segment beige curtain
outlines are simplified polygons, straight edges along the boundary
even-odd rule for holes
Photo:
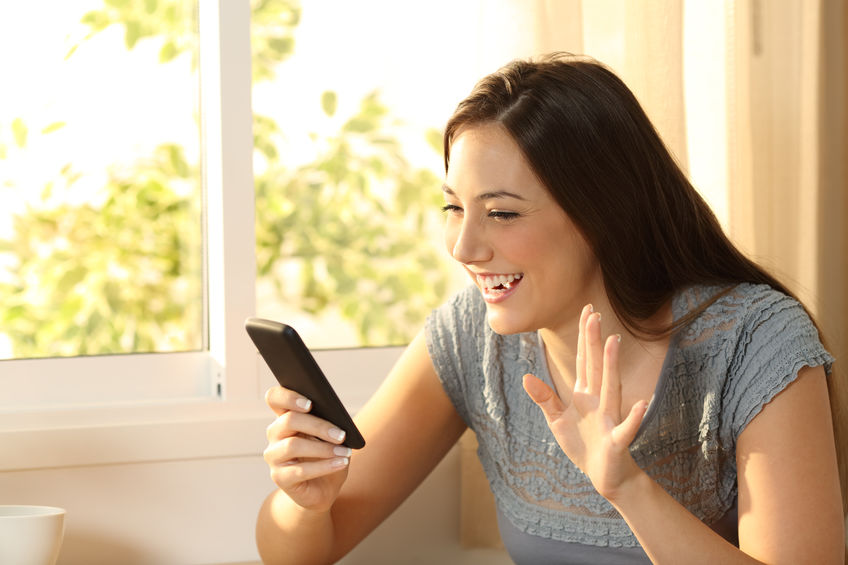
[[[846,216],[845,125],[846,113],[844,25],[845,13],[843,2],[822,0],[783,0],[776,2],[750,0],[736,2],[732,20],[731,56],[728,70],[732,86],[728,95],[735,120],[729,129],[730,163],[729,187],[730,235],[742,249],[780,276],[810,306],[818,318],[838,358],[847,353],[845,329],[846,311]]]
[[[587,54],[609,65],[634,91],[678,161],[712,205],[733,240],[751,256],[779,276],[815,312],[837,359],[848,356],[848,258],[846,162],[846,41],[844,37],[848,16],[842,0],[727,0],[723,3],[698,0],[538,0],[523,4],[535,25],[533,47],[537,53],[559,50]],[[500,545],[491,494],[475,454],[476,441],[470,432],[461,441],[462,466],[461,539],[469,547],[496,547]],[[716,27],[705,29],[705,8],[723,15]],[[713,99],[703,97],[703,91],[719,86]],[[705,78],[707,64],[719,74]]]
[[[837,361],[830,388],[831,406],[844,431],[848,425],[848,372],[843,361],[848,357],[848,227],[848,177],[846,171],[848,120],[848,100],[846,96],[848,11],[843,0],[736,1],[731,21],[729,106],[734,119],[729,126],[729,187],[730,235],[739,246],[782,279],[813,312]],[[843,468],[848,464],[848,445],[840,446]],[[842,444],[848,440],[844,435],[836,440]]]

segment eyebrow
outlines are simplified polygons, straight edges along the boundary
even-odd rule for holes
[[[526,200],[526,198],[518,194],[505,190],[498,190],[496,191],[491,191],[483,193],[477,196],[475,200],[483,201],[502,198],[512,198],[524,201]],[[455,197],[456,196],[455,192],[446,184],[442,184],[442,191]]]

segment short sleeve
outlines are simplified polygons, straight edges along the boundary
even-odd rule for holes
[[[479,355],[480,348],[477,343],[480,323],[484,323],[485,311],[475,299],[479,295],[473,287],[469,287],[455,295],[447,302],[429,315],[425,324],[425,337],[429,355],[441,383],[451,401],[466,424],[471,423],[466,392],[468,380],[479,371]]]
[[[799,371],[806,366],[814,367],[823,366],[829,375],[833,359],[822,344],[816,327],[805,310],[796,300],[766,286],[756,286],[750,294],[726,382],[723,403],[726,409],[724,423],[730,426],[729,432],[734,442],[745,428],[763,408],[767,404],[797,378]]]

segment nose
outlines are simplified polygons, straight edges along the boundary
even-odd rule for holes
[[[456,261],[464,264],[479,263],[491,259],[492,251],[484,232],[484,228],[466,214],[460,222],[456,222],[446,230],[446,241],[448,250]]]

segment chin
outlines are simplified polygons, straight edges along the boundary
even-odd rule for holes
[[[500,335],[510,335],[535,331],[537,328],[530,326],[527,322],[509,318],[509,316],[505,316],[501,313],[494,313],[490,308],[487,312],[487,320],[492,331]]]

